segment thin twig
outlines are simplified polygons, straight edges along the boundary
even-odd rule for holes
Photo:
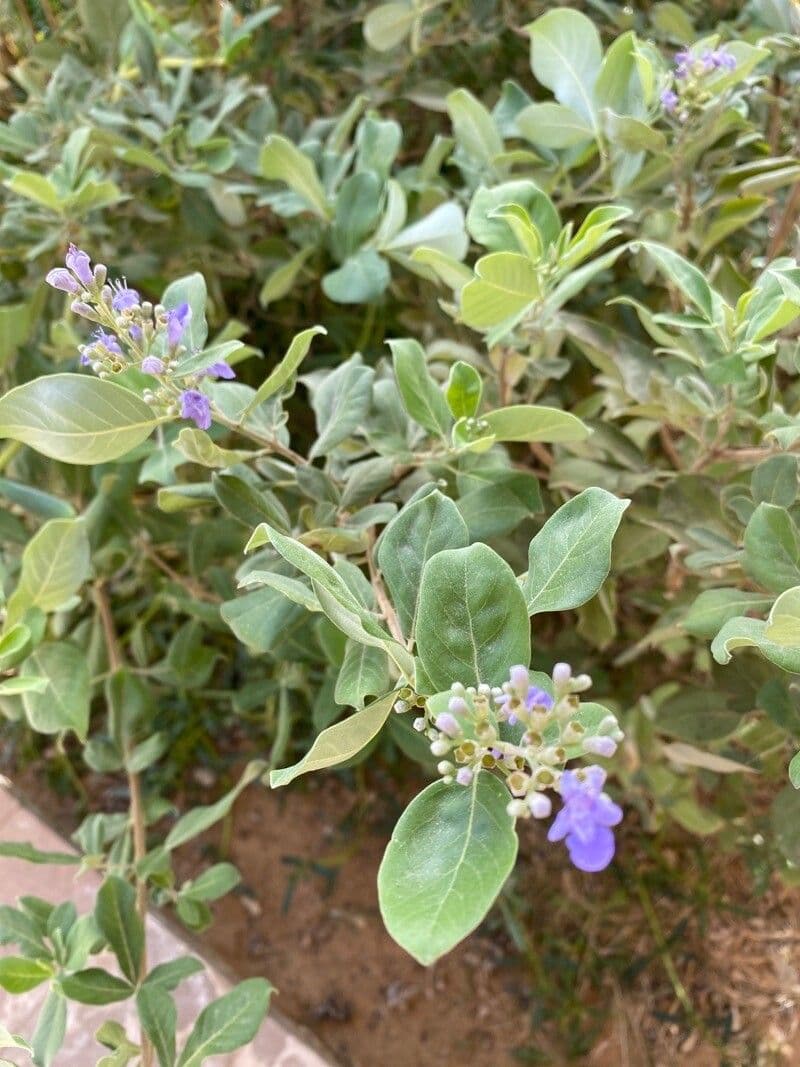
[[[146,879],[140,876],[138,868],[146,855],[146,839],[145,816],[140,777],[137,773],[128,769],[127,773],[130,801],[130,818],[132,830],[136,900],[136,908],[142,927],[146,931],[148,892]],[[120,669],[124,663],[105,586],[102,581],[94,586],[94,597],[104,636],[109,663],[112,672]],[[142,1067],[154,1067],[154,1050],[148,1036],[141,1032]],[[148,973],[146,937],[142,950],[139,974],[139,980],[143,981]],[[130,743],[126,738],[125,746],[126,765],[130,754]]]
[[[771,261],[777,257],[783,250],[786,243],[789,239],[800,215],[800,180],[794,186],[787,200],[782,214],[779,220],[769,244],[767,252],[767,259]]]
[[[405,638],[398,617],[385,589],[380,572],[375,564],[373,553],[374,538],[370,540],[366,550],[366,558],[372,587],[379,607],[393,637],[401,644],[405,645]]]

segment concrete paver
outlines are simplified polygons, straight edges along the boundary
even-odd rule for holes
[[[54,902],[72,900],[80,914],[92,910],[99,880],[92,872],[76,877],[74,867],[40,866],[4,857],[0,859],[0,904],[13,904],[20,896],[35,895]],[[294,1027],[272,1011],[251,1047],[207,1060],[214,1067],[333,1067],[332,1061],[311,1047]],[[104,1054],[94,1035],[99,1026],[110,1017],[119,1020],[133,1037],[138,1031],[135,1009],[130,1002],[95,1008],[71,1003],[67,1039],[55,1067],[90,1067]],[[63,851],[68,847],[60,836],[22,805],[0,782],[0,841],[28,841],[43,850]],[[231,982],[218,968],[208,964],[205,970],[182,983],[176,994],[179,1023],[179,1047],[205,1004],[230,990]],[[0,1021],[9,1031],[30,1038],[47,989],[41,987],[25,995],[11,996],[0,989]],[[147,941],[150,966],[185,955],[203,956],[152,913],[147,919]],[[28,1056],[3,1049],[0,1056],[21,1067],[30,1067]],[[92,964],[114,967],[109,958],[93,957]],[[0,947],[0,954],[14,953],[14,946]]]

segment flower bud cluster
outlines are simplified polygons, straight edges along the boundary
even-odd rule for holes
[[[90,367],[99,377],[106,378],[134,366],[154,380],[143,392],[143,399],[160,413],[192,420],[199,428],[208,429],[211,424],[211,403],[198,386],[205,377],[232,379],[236,373],[224,362],[214,362],[200,372],[180,374],[180,360],[187,352],[187,333],[192,314],[189,304],[185,302],[171,309],[141,299],[138,291],[128,286],[125,280],[109,282],[107,267],[102,264],[92,265],[89,254],[71,244],[65,258],[65,267],[52,269],[45,278],[49,285],[74,297],[70,306],[74,314],[99,324],[90,341],[79,347],[81,365]]]
[[[696,54],[687,48],[676,53],[672,83],[661,91],[660,99],[662,106],[667,113],[675,115],[682,124],[688,120],[693,110],[698,111],[715,97],[714,86],[708,82],[709,76],[721,70],[732,71],[738,66],[735,56],[726,50],[724,46],[714,49],[706,49]]]
[[[580,695],[590,688],[593,680],[586,674],[574,675],[568,663],[557,663],[552,671],[552,685],[545,689],[532,684],[528,669],[522,665],[511,667],[508,680],[500,687],[452,685],[446,710],[417,717],[413,726],[429,740],[431,753],[439,759],[438,770],[445,782],[469,786],[480,771],[492,771],[503,777],[511,795],[507,810],[513,817],[545,819],[553,813],[550,792],[562,792],[562,782],[570,795],[570,812],[575,815],[581,841],[573,850],[583,861],[573,860],[582,870],[603,869],[584,865],[598,860],[600,846],[593,843],[601,840],[603,857],[609,851],[608,827],[621,818],[621,812],[601,790],[605,775],[600,767],[585,767],[573,772],[564,770],[568,760],[579,757],[612,757],[623,735],[615,716],[609,713],[588,730],[580,718]],[[557,829],[563,829],[571,855],[576,838],[569,821],[562,811]],[[602,866],[606,866],[613,854],[613,834],[609,854]],[[594,861],[587,858],[594,848]]]

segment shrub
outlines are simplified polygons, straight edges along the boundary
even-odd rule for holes
[[[142,1062],[174,1063],[174,1011],[167,995],[194,965],[147,971],[142,922],[147,901],[170,906],[195,930],[211,920],[207,903],[237,884],[228,863],[179,885],[170,854],[226,814],[240,790],[257,779],[282,788],[304,773],[367,759],[377,746],[419,764],[433,778],[400,818],[382,864],[377,893],[389,933],[421,962],[432,963],[483,920],[515,862],[517,819],[550,819],[548,835],[582,871],[601,872],[614,857],[613,826],[634,810],[647,834],[673,823],[790,880],[800,856],[796,760],[800,713],[791,674],[800,673],[800,538],[797,500],[799,268],[793,258],[800,201],[792,130],[798,26],[791,2],[758,4],[715,26],[672,4],[587,15],[567,7],[544,10],[525,28],[531,58],[498,4],[486,25],[459,4],[385,4],[363,11],[366,47],[333,4],[319,5],[316,26],[269,7],[248,14],[225,4],[216,27],[177,5],[166,11],[132,0],[128,20],[103,18],[91,2],[61,13],[13,71],[20,92],[0,133],[4,187],[2,352],[8,390],[0,400],[7,611],[0,643],[0,710],[39,735],[77,738],[89,769],[126,776],[130,814],[91,814],[74,835],[85,863],[105,875],[93,917],[35,902],[1,909],[0,941],[19,942],[21,955],[0,977],[12,993],[52,983],[34,1045],[35,1063],[50,1064],[65,1026],[65,997],[86,1004],[136,997],[143,1029]],[[225,796],[168,824],[170,780],[234,724],[270,756],[252,762]],[[178,1064],[201,1062],[195,1048],[219,1020],[242,1009],[246,1042],[268,1006],[269,984],[246,982],[202,1016]],[[86,965],[106,945],[116,953],[121,976]],[[751,799],[754,774],[772,785],[769,814]],[[35,862],[74,862],[23,846],[0,846]]]

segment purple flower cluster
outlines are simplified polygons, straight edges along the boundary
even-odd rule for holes
[[[236,373],[225,361],[217,360],[203,369],[181,373],[180,357],[192,315],[191,305],[185,301],[167,310],[141,300],[140,294],[123,279],[107,283],[107,268],[100,263],[93,267],[89,254],[71,243],[65,257],[65,265],[50,271],[45,278],[48,284],[75,297],[71,304],[72,312],[100,324],[90,342],[79,347],[81,366],[90,366],[102,376],[122,370],[126,361],[148,375],[161,379],[158,384],[144,390],[143,395],[146,401],[168,413],[190,420],[203,430],[209,429],[212,421],[211,401],[198,387],[204,378],[235,379]]]
[[[598,721],[593,714],[587,721],[581,713],[580,695],[592,686],[591,678],[585,674],[574,675],[568,663],[555,663],[549,682],[531,684],[530,670],[522,664],[510,667],[508,680],[501,686],[452,684],[445,709],[437,712],[433,721],[426,715],[414,720],[414,728],[429,739],[431,753],[441,761],[436,766],[445,784],[471,785],[482,772],[500,774],[511,795],[506,809],[511,817],[545,819],[553,813],[552,793],[562,796],[563,804],[548,833],[551,842],[565,839],[571,860],[582,871],[600,871],[608,865],[614,854],[614,839],[610,828],[622,819],[622,810],[604,793],[605,771],[594,763],[575,771],[564,769],[567,762],[577,756],[612,758],[623,735],[615,716],[608,712]],[[406,701],[396,703],[397,712],[410,710]]]
[[[565,840],[571,861],[580,870],[592,873],[602,870],[608,866],[615,854],[615,842],[611,827],[617,825],[623,817],[622,810],[603,790],[607,774],[599,766],[589,766],[580,774],[567,770],[562,773],[559,785],[559,791],[564,803],[549,829],[548,838],[551,842]]]
[[[675,77],[682,81],[692,74],[703,74],[722,69],[730,71],[735,69],[737,65],[736,58],[722,46],[714,50],[706,49],[697,57],[688,49],[684,49],[675,54]]]

